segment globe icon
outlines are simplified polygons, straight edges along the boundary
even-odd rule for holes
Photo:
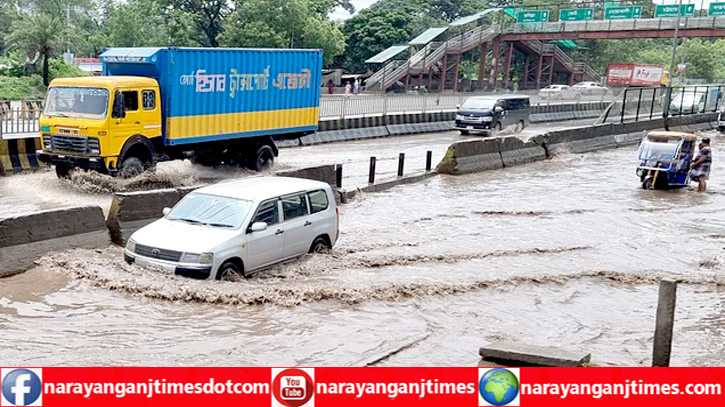
[[[509,370],[502,368],[496,368],[488,371],[482,376],[479,382],[479,392],[485,401],[491,405],[500,406],[506,405],[515,399],[519,392],[519,383],[517,377]]]

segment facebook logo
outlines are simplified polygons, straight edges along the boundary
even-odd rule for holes
[[[1,368],[2,378],[1,386],[2,400],[1,406],[42,406],[42,369],[31,369],[19,368],[15,369],[7,368]]]

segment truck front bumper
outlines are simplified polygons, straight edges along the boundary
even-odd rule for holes
[[[104,158],[97,156],[73,156],[39,150],[35,153],[40,161],[52,165],[66,165],[70,167],[77,168],[94,170],[103,173],[107,172]]]

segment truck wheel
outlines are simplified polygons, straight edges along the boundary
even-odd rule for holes
[[[258,149],[253,157],[253,160],[251,164],[251,168],[256,171],[263,171],[272,168],[274,161],[274,152],[270,146],[266,145],[261,145]]]
[[[58,164],[55,166],[55,170],[57,177],[61,179],[65,179],[70,178],[70,172],[71,174],[73,168],[67,165],[63,164]]]
[[[118,176],[124,179],[132,178],[139,175],[144,172],[145,168],[144,164],[140,158],[134,157],[125,158],[119,167]]]

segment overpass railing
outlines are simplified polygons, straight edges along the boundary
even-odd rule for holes
[[[678,20],[674,18],[644,18],[642,19],[612,20],[599,20],[564,22],[526,23],[514,23],[505,28],[502,33],[507,34],[530,33],[534,32],[541,33],[577,32],[624,31],[663,30],[674,30]],[[692,17],[680,19],[680,29],[725,29],[725,16],[711,16],[707,17]]]
[[[474,93],[443,93],[421,94],[387,94],[337,95],[323,96],[320,100],[320,120],[326,120],[342,118],[376,116],[403,113],[417,113],[453,111],[468,98],[473,96],[505,94],[489,92],[478,92]],[[594,102],[604,102],[612,100],[614,94],[594,95],[567,95],[565,99],[539,97],[539,90],[524,90],[514,93],[530,95],[531,105],[558,105],[562,104],[571,105],[584,104]]]
[[[6,139],[20,137],[27,137],[28,134],[36,134],[39,132],[38,121],[42,111],[42,101],[4,102],[0,100],[0,139]],[[13,106],[16,102],[19,106]]]
[[[675,86],[671,88],[662,87],[636,88],[627,88],[616,98],[599,118],[596,124],[633,122],[654,119],[666,116],[676,116],[718,112],[722,106],[725,96],[725,85],[695,85],[693,86]]]

